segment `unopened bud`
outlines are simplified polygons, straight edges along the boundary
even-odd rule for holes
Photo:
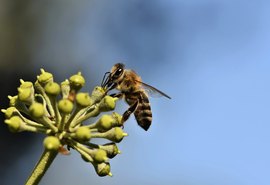
[[[31,88],[20,88],[22,87],[18,88],[18,96],[19,100],[24,101],[22,102],[27,102],[31,103],[33,100],[34,95],[33,97],[33,90],[32,92]]]
[[[29,111],[30,113],[33,117],[38,118],[42,117],[43,116],[45,111],[44,110],[43,104],[39,103],[34,103],[30,106]]]
[[[70,89],[70,84],[68,80],[67,79],[61,83],[61,90],[63,99],[67,99],[69,95]]]
[[[59,149],[61,145],[59,139],[57,137],[53,136],[49,136],[45,138],[43,142],[44,147],[48,150],[54,151],[58,151],[58,149]]]
[[[10,131],[13,132],[18,132],[20,129],[20,127],[23,122],[23,120],[18,116],[14,116],[9,119],[5,120],[5,122],[8,126]]]
[[[10,100],[9,105],[11,106],[15,106],[17,102],[18,98],[18,96],[8,96],[9,100]]]
[[[7,118],[10,118],[17,109],[14,107],[9,107],[9,108],[5,110],[5,109],[0,110],[5,114],[6,119]]]
[[[100,101],[104,96],[105,95],[105,91],[102,87],[98,86],[96,86],[92,92],[91,94],[91,98],[96,101]]]
[[[73,109],[73,104],[70,100],[66,99],[63,99],[59,101],[58,104],[59,111],[64,113],[67,114],[71,113]]]
[[[111,172],[110,171],[110,164],[106,162],[102,162],[104,163],[99,163],[94,165],[96,172],[99,176],[108,176],[106,175],[112,176]]]
[[[41,74],[38,76],[37,77],[38,82],[44,86],[46,84],[50,82],[53,82],[53,75],[51,73],[47,72],[43,69],[41,69]]]
[[[120,127],[115,127],[110,130],[104,133],[106,135],[105,137],[111,141],[118,143],[119,142],[126,136],[129,135],[123,131]]]
[[[81,106],[84,107],[90,106],[92,104],[92,100],[89,95],[88,93],[78,93],[76,96],[76,103]]]
[[[100,111],[109,111],[114,110],[116,103],[117,98],[114,98],[110,96],[106,96],[101,100],[100,105],[99,107]]]
[[[113,121],[114,121],[111,115],[104,114],[106,115],[102,115],[102,116],[98,121],[96,126],[99,132],[105,132],[111,129],[113,125]]]
[[[21,79],[20,80],[21,83],[20,88],[33,88],[33,83],[28,81],[25,81]]]
[[[77,140],[78,138],[78,140],[83,142],[84,141],[89,141],[91,137],[91,133],[89,128],[84,126],[82,126],[78,128],[75,133],[76,137]]]
[[[74,75],[69,78],[70,84],[72,89],[78,90],[82,88],[83,87],[85,83],[85,79],[84,78],[79,71],[78,74]]]
[[[108,159],[106,151],[105,151],[101,149],[97,149],[93,152],[92,156],[95,162],[98,163],[106,162]]]
[[[99,145],[99,148],[105,150],[107,154],[107,157],[112,158],[116,156],[116,155],[121,153],[116,144],[114,143],[108,143],[104,145]]]
[[[53,82],[50,82],[46,84],[45,87],[45,92],[50,95],[55,96],[59,94],[60,92],[60,87],[57,83]]]

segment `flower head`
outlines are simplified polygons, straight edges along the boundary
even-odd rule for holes
[[[6,118],[5,122],[12,132],[18,132],[27,131],[46,134],[43,144],[46,150],[55,150],[61,152],[66,151],[65,147],[77,150],[85,161],[91,163],[99,176],[111,176],[110,167],[108,160],[120,153],[116,144],[122,140],[127,135],[122,129],[123,124],[121,120],[122,116],[115,112],[101,115],[95,122],[86,123],[89,118],[97,117],[101,113],[114,110],[117,98],[110,97],[106,94],[104,89],[100,87],[96,87],[90,94],[87,92],[79,92],[85,83],[85,79],[80,72],[72,76],[60,84],[54,81],[52,74],[41,69],[41,74],[37,76],[37,79],[35,83],[20,80],[21,84],[19,88],[17,96],[8,96],[10,100],[10,107],[2,110]],[[93,143],[91,138],[102,138],[110,141],[102,145]]]

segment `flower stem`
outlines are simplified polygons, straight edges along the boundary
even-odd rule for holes
[[[31,174],[27,180],[25,184],[26,185],[37,185],[40,181],[53,161],[57,155],[58,153],[58,151],[50,151],[45,149],[40,159],[33,170]]]

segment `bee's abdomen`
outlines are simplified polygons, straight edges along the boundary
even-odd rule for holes
[[[149,100],[147,96],[144,92],[141,92],[140,94],[139,103],[137,108],[134,113],[136,119],[138,124],[145,130],[147,131],[149,128],[151,124],[152,120],[152,114],[150,105]]]

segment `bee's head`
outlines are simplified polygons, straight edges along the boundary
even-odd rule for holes
[[[106,72],[104,75],[103,80],[101,86],[107,88],[111,86],[112,84],[116,82],[120,79],[124,72],[125,65],[121,63],[116,63],[118,64],[115,64],[112,68],[110,72]]]
[[[111,70],[111,74],[109,75],[111,75],[111,79],[114,81],[115,81],[120,78],[124,71],[125,65],[121,63],[118,63],[114,65]]]

